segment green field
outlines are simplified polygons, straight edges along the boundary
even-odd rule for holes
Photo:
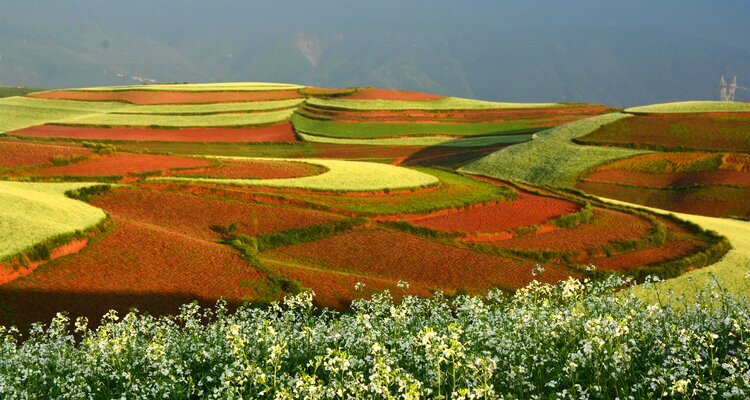
[[[190,104],[184,105],[140,105],[125,109],[115,113],[130,114],[176,115],[202,115],[239,112],[265,111],[286,109],[296,107],[304,101],[303,99],[292,99],[288,100],[268,101],[239,102],[233,103],[221,103],[194,105]]]
[[[74,121],[78,118],[111,112],[124,110],[132,106],[120,103],[110,102],[93,102],[37,99],[22,97],[9,97],[0,99],[0,133],[6,132],[49,122],[61,122]]]
[[[297,131],[313,135],[337,138],[370,139],[404,136],[420,136],[439,135],[462,136],[472,136],[506,134],[519,134],[535,132],[543,129],[533,126],[534,121],[519,121],[492,123],[367,123],[355,123],[315,120],[296,113],[290,118]]]
[[[386,164],[352,161],[321,159],[304,159],[304,161],[292,159],[225,157],[226,159],[251,160],[290,161],[304,162],[325,167],[328,171],[319,175],[285,179],[268,179],[260,180],[238,179],[188,178],[169,177],[151,178],[157,181],[178,181],[221,184],[244,186],[257,186],[302,189],[324,191],[335,191],[372,192],[390,190],[421,188],[437,184],[438,179],[430,175],[411,169]]]
[[[126,126],[145,126],[169,128],[194,127],[235,127],[278,123],[287,120],[293,112],[293,108],[284,110],[266,112],[246,113],[214,114],[210,115],[152,115],[130,114],[101,114],[89,115],[63,121],[62,124],[76,126],[96,126],[103,127]]]
[[[746,102],[705,101],[687,101],[681,102],[665,103],[628,108],[623,111],[629,113],[695,113],[718,112],[750,112],[750,103]]]
[[[485,136],[462,138],[443,137],[439,136],[411,137],[388,138],[382,139],[351,139],[333,138],[322,136],[311,135],[300,132],[297,134],[305,141],[309,142],[326,143],[344,145],[362,145],[385,146],[426,146],[449,147],[479,147],[503,144],[512,144],[519,143],[531,140],[531,134]]]
[[[546,108],[555,107],[565,107],[566,105],[559,103],[518,103],[494,102],[451,97],[431,100],[410,101],[400,100],[370,100],[348,99],[330,99],[312,98],[308,100],[308,104],[323,108],[358,110],[432,110],[436,111],[443,110],[477,110],[500,109]]]
[[[522,181],[538,185],[549,185],[561,187],[572,187],[580,173],[605,162],[644,153],[646,151],[577,145],[571,139],[582,137],[606,124],[612,123],[628,116],[620,113],[611,113],[574,122],[535,134],[534,140],[502,149],[488,156],[464,166],[461,171],[498,178]]]
[[[63,194],[67,191],[92,186],[92,183],[32,183],[0,181],[0,261],[29,250],[35,245],[58,237],[93,227],[105,218],[104,212],[85,203],[68,198]]]

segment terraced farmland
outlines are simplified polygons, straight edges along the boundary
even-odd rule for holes
[[[612,273],[643,277],[650,272],[667,278],[717,261],[729,248],[723,238],[672,218],[611,206],[581,194],[534,186],[609,185],[615,177],[622,188],[649,176],[647,190],[666,190],[679,181],[693,188],[709,182],[711,190],[736,190],[746,183],[747,161],[741,153],[695,151],[662,159],[647,151],[614,147],[581,146],[573,141],[622,121],[641,118],[592,104],[498,103],[372,88],[325,89],[283,84],[229,83],[223,84],[155,85],[57,90],[0,100],[0,128],[8,137],[0,140],[0,172],[8,199],[5,212],[25,215],[8,227],[6,261],[1,274],[0,323],[27,323],[54,315],[60,308],[95,319],[109,307],[124,311],[133,305],[152,313],[173,313],[180,304],[196,298],[205,305],[223,296],[234,305],[247,301],[267,303],[309,287],[318,292],[318,304],[347,310],[351,301],[388,288],[398,297],[408,293],[427,296],[437,289],[450,295],[481,293],[493,287],[512,292],[534,280],[553,282],[570,277],[598,277]],[[401,279],[412,284],[408,291],[397,284]],[[109,186],[80,183],[88,180],[113,184]],[[41,205],[29,200],[45,198]]]

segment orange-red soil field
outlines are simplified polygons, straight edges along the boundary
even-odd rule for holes
[[[235,224],[242,233],[250,235],[268,234],[289,229],[314,225],[340,220],[339,216],[319,211],[299,208],[265,205],[254,203],[234,201],[176,192],[123,188],[117,188],[92,200],[91,204],[113,214],[144,223],[165,228],[180,234],[213,241],[218,240],[218,235],[209,228],[213,225],[225,226]]]
[[[353,93],[344,97],[350,99],[375,100],[401,100],[414,101],[440,99],[442,96],[426,93],[401,90],[383,89],[372,89],[368,88],[358,90],[354,93]]]
[[[212,91],[208,92],[135,90],[129,91],[78,91],[58,90],[29,94],[30,97],[46,99],[65,100],[100,101],[117,101],[143,105],[168,104],[194,104],[256,101],[279,100],[301,98],[300,93],[296,90],[247,91],[221,92]]]
[[[533,280],[532,265],[511,259],[483,254],[421,238],[405,233],[376,229],[372,230],[359,230],[305,244],[274,249],[270,254],[279,253],[281,257],[291,257],[304,264],[310,264],[345,272],[366,274],[370,276],[393,279],[402,279],[421,285],[450,292],[458,288],[478,292],[492,287],[511,288],[519,288]],[[555,281],[574,274],[563,266],[550,266],[542,279]]]
[[[693,241],[688,239],[670,239],[664,244],[658,247],[648,248],[616,254],[610,257],[589,259],[585,264],[592,264],[601,269],[624,272],[636,266],[641,266],[673,260],[681,258],[693,251],[699,245]]]
[[[200,158],[142,154],[121,153],[106,155],[96,155],[82,161],[60,166],[47,166],[32,170],[27,173],[37,176],[60,176],[64,175],[77,176],[104,176],[123,175],[156,171],[165,171],[175,168],[193,168],[211,165],[214,161]]]
[[[652,174],[640,172],[619,170],[608,170],[604,171],[597,171],[588,175],[583,179],[591,182],[614,183],[655,188],[681,187],[699,185],[741,185],[745,186],[750,185],[750,172],[729,171],[725,170],[689,172],[662,174]]]
[[[40,125],[13,131],[12,135],[28,137],[60,138],[96,140],[158,141],[181,142],[229,142],[233,143],[296,142],[297,140],[290,123],[286,122],[277,124],[254,127],[230,128],[211,127],[205,128],[157,129],[146,127],[88,127],[53,125]]]
[[[124,312],[133,307],[159,314],[176,312],[179,305],[196,299],[212,302],[221,297],[236,302],[258,296],[251,287],[265,282],[264,276],[254,268],[241,260],[237,252],[227,246],[178,234],[167,229],[113,215],[114,226],[108,234],[92,242],[78,254],[59,259],[37,269],[33,274],[2,286],[0,299],[4,312],[0,314],[0,323],[4,323],[7,315],[13,316],[13,323],[21,324],[39,320],[48,321],[60,310],[68,310],[72,316],[83,315],[96,322],[109,308]]]
[[[73,147],[22,142],[10,139],[12,140],[0,140],[0,168],[13,168],[48,163],[52,161],[55,157],[67,158],[90,155],[94,150],[81,147]]]
[[[647,234],[651,225],[647,220],[633,215],[618,211],[595,207],[594,211],[595,217],[591,223],[585,223],[569,229],[556,229],[543,233],[521,235],[509,239],[490,242],[493,246],[522,250],[573,251],[583,251],[596,248],[617,240],[630,240],[642,238]]]
[[[622,119],[606,125],[580,139],[582,143],[633,147],[680,148],[684,149],[750,152],[750,115],[720,116],[708,116],[700,114],[687,114],[681,115],[663,114],[655,115],[641,115]]]
[[[300,177],[318,175],[326,172],[326,168],[302,162],[274,161],[236,161],[222,160],[220,165],[202,168],[188,169],[175,171],[170,175],[177,176],[189,176],[219,178],[234,178],[239,179],[243,178],[254,179],[279,179]]]
[[[516,199],[511,201],[479,205],[454,212],[438,212],[426,217],[417,216],[413,217],[406,216],[404,219],[411,221],[414,225],[425,227],[441,231],[456,232],[462,232],[470,234],[479,233],[494,233],[532,225],[538,225],[563,215],[575,212],[580,209],[581,205],[577,203],[561,199],[537,195],[518,190]]]

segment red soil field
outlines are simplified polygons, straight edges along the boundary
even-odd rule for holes
[[[93,127],[82,127],[51,125],[42,125],[25,128],[11,133],[17,136],[53,138],[61,138],[99,140],[155,141],[182,142],[228,142],[235,143],[290,142],[298,141],[289,122],[264,126],[236,128],[192,128],[170,129],[155,129],[147,127],[113,127],[109,128]]]
[[[20,263],[6,264],[0,263],[0,285],[10,282],[30,274],[40,266],[64,256],[74,254],[80,251],[87,245],[89,240],[87,237],[83,239],[78,239],[52,249],[48,260],[29,262],[25,264]]]
[[[164,171],[177,168],[201,167],[211,165],[213,161],[199,158],[141,154],[123,153],[116,153],[111,155],[93,156],[85,160],[62,166],[47,166],[28,172],[35,176],[59,176],[63,175],[80,176],[92,176],[125,175],[133,173],[141,173],[155,171]]]
[[[563,215],[575,212],[580,209],[581,205],[566,200],[536,195],[522,191],[518,191],[517,199],[509,202],[501,202],[481,205],[450,213],[443,212],[424,217],[404,217],[415,225],[442,231],[472,233],[495,233],[525,226],[538,225]]]
[[[605,258],[593,258],[587,261],[587,264],[593,264],[599,269],[611,270],[621,272],[625,272],[629,269],[646,266],[646,265],[656,263],[679,259],[686,256],[698,246],[694,241],[682,239],[683,240],[671,239],[664,244],[658,247],[649,248],[621,253]]]
[[[271,261],[273,269],[283,275],[296,281],[306,288],[311,288],[315,292],[314,303],[321,307],[329,307],[341,310],[349,309],[353,299],[360,298],[389,289],[396,301],[405,294],[429,297],[432,293],[429,288],[409,282],[409,289],[405,290],[397,286],[397,280],[371,277],[361,275],[314,268],[280,262]],[[359,291],[355,291],[354,287],[358,282],[366,285]]]
[[[46,99],[66,100],[101,101],[117,101],[143,105],[168,104],[197,104],[276,100],[302,98],[297,90],[246,91],[208,92],[145,90],[121,91],[117,92],[109,91],[79,91],[57,90],[30,94],[30,97]]]
[[[209,228],[213,225],[227,226],[234,223],[240,231],[249,235],[267,234],[294,228],[309,226],[340,220],[338,216],[324,212],[306,209],[265,205],[212,198],[177,192],[122,188],[117,188],[110,192],[92,199],[91,204],[112,214],[155,226],[159,226],[179,234],[206,240],[215,241],[218,236]]]
[[[750,171],[745,172],[721,170],[715,171],[706,171],[660,174],[651,174],[640,172],[621,170],[607,170],[605,171],[596,171],[583,178],[584,180],[594,182],[612,183],[657,188],[680,187],[698,185],[750,185]]]
[[[595,220],[591,223],[585,223],[569,229],[558,229],[543,233],[518,236],[510,239],[495,241],[487,244],[499,247],[526,250],[573,251],[583,251],[605,245],[616,240],[629,240],[642,238],[647,234],[651,225],[648,221],[633,215],[618,211],[594,207]]]
[[[216,178],[237,178],[276,179],[291,178],[318,175],[326,172],[326,168],[302,162],[274,161],[232,161],[222,160],[220,165],[213,167],[190,169],[176,171],[170,175],[177,176],[194,176]]]
[[[534,279],[531,271],[533,266],[510,259],[478,253],[399,232],[392,232],[378,229],[353,231],[311,243],[274,249],[270,254],[279,253],[297,259],[301,264],[309,263],[339,271],[397,280],[401,279],[421,286],[448,291],[462,289],[477,293],[492,287],[499,287],[508,289],[522,287]],[[562,266],[549,266],[542,279],[553,281],[567,278],[572,272]]]
[[[96,322],[110,308],[123,312],[134,306],[153,314],[174,313],[179,305],[196,299],[212,302],[222,297],[233,302],[256,298],[258,294],[251,287],[266,283],[263,275],[240,259],[236,251],[227,246],[181,235],[165,229],[113,215],[114,225],[109,233],[93,241],[78,254],[62,258],[37,269],[33,274],[0,287],[4,309],[9,312],[0,316],[0,321],[12,315],[13,323],[21,324],[39,320],[48,321],[60,310],[68,310],[71,316],[83,315]]]
[[[13,140],[0,140],[0,168],[13,168],[47,163],[51,162],[54,157],[70,158],[71,157],[86,156],[92,153],[93,150],[81,147],[72,147],[53,145],[30,143]]]
[[[750,116],[737,115],[733,116],[706,116],[699,114],[682,115],[662,114],[660,115],[641,115],[622,119],[606,125],[580,139],[584,143],[618,146],[672,148],[742,152],[750,152]]]
[[[616,199],[637,204],[685,213],[719,217],[726,217],[737,216],[750,219],[750,193],[750,187],[710,186],[689,187],[680,189],[666,189],[626,186],[596,182],[578,181],[576,187],[580,190],[603,197]]]
[[[462,122],[505,122],[525,120],[553,120],[558,119],[565,121],[597,115],[610,111],[608,107],[595,105],[587,106],[554,107],[548,108],[508,109],[468,110],[433,111],[429,110],[344,110],[320,108],[305,104],[304,111],[314,114],[318,118],[329,119],[342,122],[361,122],[412,123],[441,121]]]
[[[409,101],[430,100],[443,98],[443,96],[425,93],[400,90],[366,88],[368,89],[358,89],[355,93],[345,96],[345,98],[350,99],[377,100],[405,100]]]

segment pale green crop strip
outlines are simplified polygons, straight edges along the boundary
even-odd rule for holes
[[[251,113],[200,115],[165,115],[111,114],[99,114],[82,117],[72,121],[63,121],[74,125],[111,126],[151,126],[171,128],[190,127],[219,127],[224,126],[228,127],[270,124],[285,121],[290,117],[295,109],[292,108],[278,111]]]
[[[181,105],[151,105],[135,106],[116,112],[124,114],[152,114],[157,115],[180,114],[205,114],[234,112],[279,110],[297,107],[305,99],[291,99],[287,100],[267,101],[240,102],[232,103],[218,103],[195,105],[191,104]]]
[[[105,213],[101,210],[80,201],[67,198],[63,193],[67,191],[94,185],[94,183],[36,183],[0,181],[0,260],[17,254],[37,244],[58,236],[93,227],[102,221],[105,217]]]
[[[311,190],[365,192],[402,189],[420,188],[437,184],[439,180],[431,175],[411,169],[385,164],[366,162],[323,159],[293,159],[271,158],[221,157],[216,158],[243,160],[249,160],[303,162],[324,167],[329,171],[319,175],[286,179],[267,179],[263,180],[165,177],[152,178],[149,180],[166,181],[178,181],[233,185],[307,189]]]
[[[549,185],[561,187],[573,186],[578,175],[587,169],[611,160],[646,153],[646,151],[604,147],[584,146],[573,143],[572,139],[583,136],[607,124],[629,116],[621,113],[611,113],[573,122],[535,134],[534,140],[502,149],[461,168],[462,172],[484,175],[497,178],[521,181],[539,185]]]
[[[425,146],[448,147],[477,147],[494,145],[499,144],[514,144],[530,140],[533,135],[510,135],[457,138],[436,136],[416,137],[408,137],[377,139],[351,139],[333,138],[307,134],[298,132],[299,136],[305,141],[311,142],[347,145],[365,145],[388,146]]]
[[[77,118],[115,111],[123,111],[133,106],[115,102],[95,102],[39,99],[24,97],[9,97],[0,99],[0,133],[6,132],[51,122],[62,122],[73,121]]]
[[[627,108],[624,112],[633,113],[693,113],[716,112],[750,112],[750,102],[735,102],[713,101],[687,101],[683,102],[678,102],[658,104]]]
[[[96,87],[67,89],[67,90],[86,91],[123,91],[134,90],[193,91],[201,92],[202,91],[258,91],[281,90],[294,90],[306,88],[305,86],[293,84],[258,82],[224,82],[222,83],[175,84],[130,85],[124,86],[118,86]]]
[[[408,101],[400,100],[371,100],[349,99],[332,99],[312,98],[308,99],[308,104],[327,108],[334,108],[354,110],[461,110],[484,109],[510,109],[533,108],[565,107],[566,105],[558,103],[518,103],[496,102],[450,97],[431,100]]]

